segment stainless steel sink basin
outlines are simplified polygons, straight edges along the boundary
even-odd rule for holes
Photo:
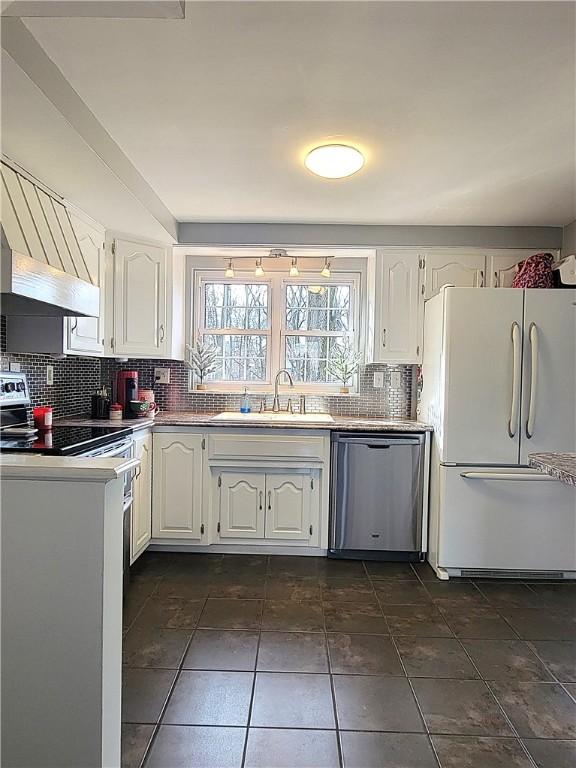
[[[330,423],[334,421],[333,417],[329,414],[324,413],[292,414],[285,412],[268,412],[260,413],[258,412],[246,414],[234,411],[236,412],[222,412],[212,417],[212,421],[254,422],[271,423],[277,422],[290,423]]]

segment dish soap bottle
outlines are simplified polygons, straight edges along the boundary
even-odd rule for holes
[[[249,401],[248,396],[247,388],[245,388],[243,396],[241,401],[240,412],[245,414],[250,413],[251,410]]]

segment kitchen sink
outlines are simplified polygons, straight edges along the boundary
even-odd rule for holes
[[[270,422],[297,423],[330,423],[334,421],[333,417],[330,414],[322,413],[293,414],[285,412],[266,412],[242,413],[234,411],[235,412],[222,412],[212,417],[212,421],[256,422],[266,423]]]

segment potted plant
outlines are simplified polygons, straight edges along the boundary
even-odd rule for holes
[[[349,390],[348,383],[357,372],[359,367],[360,359],[360,354],[356,352],[347,340],[342,344],[338,344],[333,352],[332,356],[327,365],[328,372],[342,383],[340,390],[340,394],[348,394]]]
[[[185,345],[188,353],[189,360],[184,362],[191,371],[198,377],[199,381],[196,386],[198,391],[206,390],[206,385],[203,379],[209,374],[216,370],[217,349],[213,346],[198,340],[193,348],[190,344]]]

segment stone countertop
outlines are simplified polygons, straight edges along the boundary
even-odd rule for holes
[[[153,426],[154,422],[154,418],[142,418],[117,420],[103,419],[93,419],[87,416],[79,416],[73,417],[62,417],[54,420],[54,426],[64,426],[68,427],[79,426],[100,428],[111,427],[131,428],[134,431]]]
[[[65,426],[118,426],[132,428],[134,432],[139,429],[149,428],[155,425],[163,427],[174,426],[242,428],[244,427],[255,428],[305,429],[339,431],[376,431],[413,432],[432,431],[432,425],[413,420],[393,420],[382,418],[342,416],[334,416],[332,422],[309,420],[305,422],[292,421],[289,416],[283,421],[276,419],[267,423],[251,418],[251,414],[247,414],[242,420],[214,420],[215,413],[200,413],[188,411],[161,412],[154,418],[142,418],[117,421],[107,420],[94,420],[83,416],[58,419],[53,423]]]
[[[569,485],[576,486],[576,453],[540,453],[538,454],[531,454],[528,456],[529,466],[534,468],[546,474],[556,478]]]
[[[26,480],[44,480],[100,482],[107,482],[122,476],[126,472],[138,467],[140,460],[133,458],[110,458],[100,457],[90,458],[74,456],[65,457],[2,453],[0,457],[0,474],[3,480],[11,479]]]
[[[154,419],[156,426],[196,426],[238,428],[246,427],[255,428],[278,428],[305,429],[339,431],[409,431],[413,432],[432,431],[432,427],[427,424],[413,420],[393,420],[382,418],[369,418],[345,416],[333,416],[334,420],[329,422],[309,420],[305,422],[292,421],[288,415],[285,422],[277,419],[266,423],[257,419],[251,418],[251,414],[246,414],[242,420],[214,420],[215,413],[200,413],[181,411],[174,412],[160,412]]]

